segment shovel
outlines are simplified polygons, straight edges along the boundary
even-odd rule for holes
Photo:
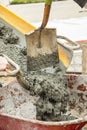
[[[49,17],[52,1],[53,0],[46,0],[45,5],[43,19],[42,23],[40,27],[41,28],[39,28],[34,31],[30,33],[28,33],[25,35],[27,46],[27,70],[30,71],[34,71],[48,67],[53,66],[59,61],[58,56],[57,46],[56,29],[54,28],[45,28],[45,27],[47,24]]]

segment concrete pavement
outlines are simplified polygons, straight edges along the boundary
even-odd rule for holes
[[[84,9],[86,8],[81,9],[73,0],[64,0],[66,1],[61,1],[53,2],[51,11],[50,18],[49,20],[51,21],[55,19],[57,20],[61,19],[74,18],[79,17],[83,17],[87,16],[87,10]],[[38,3],[36,4],[28,4],[12,5],[7,5],[6,7],[15,13],[19,16],[23,18],[28,21],[28,22],[33,23],[41,22],[42,20],[44,7],[44,3]]]

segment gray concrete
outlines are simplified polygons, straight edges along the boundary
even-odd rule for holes
[[[51,11],[50,18],[49,20],[51,21],[55,19],[59,20],[60,19],[65,19],[69,18],[82,17],[87,16],[87,10],[85,8],[81,9],[73,0],[67,0],[63,1],[53,2]],[[20,16],[31,23],[41,22],[42,20],[44,7],[44,3],[38,3],[36,4],[28,4],[12,5],[7,5],[6,7],[15,13],[19,16]]]

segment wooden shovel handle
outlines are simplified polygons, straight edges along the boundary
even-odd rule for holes
[[[52,1],[53,0],[46,0],[45,5],[44,12],[43,19],[40,29],[44,29],[47,24],[49,17],[51,7]]]
[[[87,74],[87,45],[83,45],[82,48],[82,72],[83,74]]]

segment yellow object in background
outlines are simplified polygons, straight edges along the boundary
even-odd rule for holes
[[[31,24],[21,18],[6,8],[4,6],[0,5],[0,18],[1,18],[14,27],[22,33],[25,34],[31,31],[35,30],[35,27]]]
[[[5,7],[1,5],[0,6],[0,18],[4,20],[9,24],[11,25],[19,31],[24,35],[36,29],[34,26],[23,19],[18,16],[14,13],[9,10]],[[59,59],[63,62],[66,67],[68,67],[70,62],[70,58],[69,60],[68,55],[61,46],[59,47],[58,48]]]

